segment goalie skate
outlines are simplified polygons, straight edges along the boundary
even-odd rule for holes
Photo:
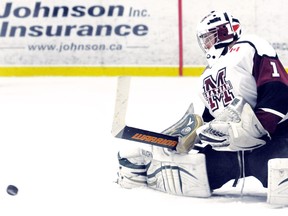
[[[139,187],[143,187],[147,185],[147,168],[150,163],[152,159],[152,156],[150,152],[139,148],[135,148],[125,152],[119,151],[118,154],[119,169],[117,182],[121,187],[129,189]]]

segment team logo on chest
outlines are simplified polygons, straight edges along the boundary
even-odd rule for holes
[[[219,103],[222,103],[224,107],[226,107],[234,97],[233,93],[232,92],[233,87],[230,81],[226,79],[226,68],[222,68],[217,72],[216,79],[217,80],[213,79],[212,75],[207,76],[203,81],[203,87],[204,93],[203,91],[203,96],[209,105],[212,111],[216,111],[219,107]]]

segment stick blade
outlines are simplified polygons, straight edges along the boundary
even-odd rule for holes
[[[126,126],[115,136],[118,138],[124,139],[136,142],[157,146],[164,148],[167,148],[172,150],[176,150],[176,147],[179,141],[178,137],[176,136],[172,136],[161,133],[145,130],[138,128],[131,127],[127,126]]]

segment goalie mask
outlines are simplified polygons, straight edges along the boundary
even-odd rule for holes
[[[197,27],[197,37],[199,45],[202,49],[206,55],[206,58],[210,67],[214,64],[221,55],[225,55],[228,50],[228,46],[234,41],[240,38],[241,32],[241,27],[238,19],[233,18],[232,15],[225,12],[219,12],[213,11],[203,18]]]

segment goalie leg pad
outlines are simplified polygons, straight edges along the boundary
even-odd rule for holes
[[[142,187],[147,185],[147,166],[150,162],[152,160],[148,157],[150,152],[137,148],[127,152],[118,152],[118,155],[119,169],[117,182],[121,187],[129,189],[137,187]],[[142,155],[143,151],[145,151],[145,155]]]
[[[288,206],[288,158],[283,159],[277,158],[275,159],[270,159],[268,162],[268,184],[267,201],[269,204],[276,205],[283,205]]]
[[[171,194],[175,195],[197,197],[210,197],[211,195],[206,169],[205,156],[204,154],[188,154],[186,155],[174,154],[164,156],[165,155],[160,156],[163,158],[156,158],[152,160],[150,165],[147,171],[147,183],[150,188]]]

